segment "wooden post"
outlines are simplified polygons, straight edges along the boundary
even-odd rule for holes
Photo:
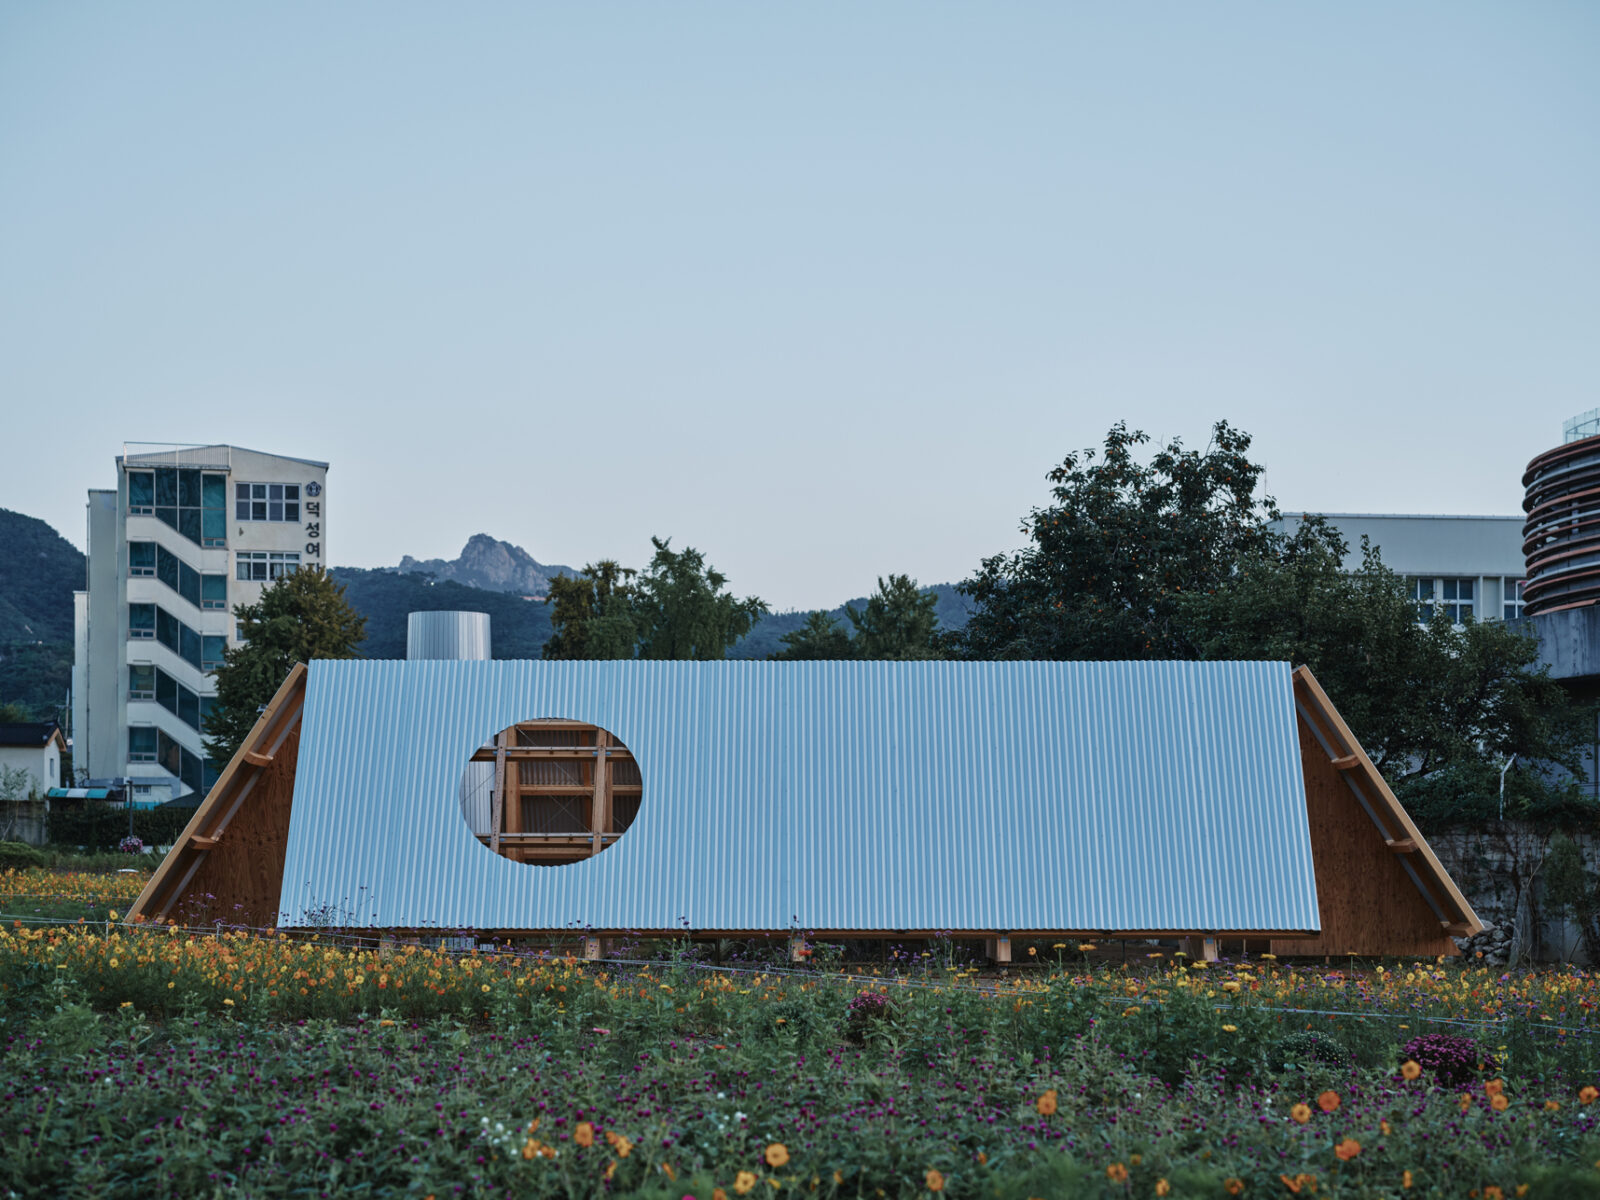
[[[1003,934],[987,940],[986,945],[988,957],[998,964],[1009,964],[1011,960],[1011,940],[1009,934]]]
[[[593,767],[593,793],[591,811],[592,848],[591,855],[597,855],[603,847],[603,835],[607,830],[606,812],[607,804],[607,733],[597,727],[595,732],[596,750]]]
[[[501,835],[504,813],[504,799],[506,767],[506,750],[508,746],[511,729],[500,731],[496,741],[495,771],[492,796],[491,831],[490,849],[496,853],[500,852]]]
[[[601,938],[592,936],[585,936],[583,943],[583,956],[586,961],[598,961],[602,958],[605,947]]]
[[[796,963],[802,963],[808,960],[808,945],[803,935],[796,934],[791,936],[789,944],[790,960]]]

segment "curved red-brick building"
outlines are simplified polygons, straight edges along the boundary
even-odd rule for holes
[[[1530,616],[1593,604],[1600,600],[1600,434],[1575,439],[1539,455],[1529,463],[1522,480],[1525,490],[1524,554],[1526,559],[1525,614]]]

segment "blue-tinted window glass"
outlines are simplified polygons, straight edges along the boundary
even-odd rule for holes
[[[135,632],[135,636],[149,636],[154,633],[156,621],[156,607],[151,604],[130,604],[129,608],[130,630]]]
[[[157,753],[157,730],[153,727],[130,727],[128,731],[129,737],[129,758],[134,761],[153,761]]]
[[[128,473],[129,495],[129,507],[151,507],[154,503],[154,478],[152,473],[147,471],[132,471]]]
[[[178,693],[178,715],[181,720],[198,730],[200,722],[198,700],[197,694],[186,688],[180,687]]]
[[[178,506],[178,497],[177,470],[173,468],[157,468],[154,473],[155,477],[155,501],[158,506]]]
[[[176,529],[178,528],[178,511],[176,507],[162,506],[157,506],[154,513],[157,518],[170,527]]]
[[[202,762],[202,777],[203,789],[207,794],[220,776],[220,771],[211,760],[205,758]]]
[[[155,698],[161,706],[176,714],[178,710],[178,698],[179,686],[175,680],[164,672],[157,670],[155,677]]]
[[[206,732],[209,717],[216,702],[216,697],[202,695],[198,697],[200,721],[199,728],[201,732]]]
[[[152,542],[134,541],[128,543],[129,549],[129,563],[131,573],[138,575],[148,575],[154,572],[156,560],[156,544]]]
[[[177,591],[179,587],[180,560],[164,547],[157,547],[156,558],[157,566],[156,575],[159,580],[172,590]]]
[[[186,563],[180,563],[179,594],[196,607],[200,607],[200,574]]]
[[[202,668],[206,670],[213,670],[222,665],[223,659],[223,651],[226,645],[226,637],[220,636],[204,635],[203,639],[202,660]]]
[[[179,471],[179,506],[201,508],[201,490],[200,471],[191,469],[184,469]]]
[[[222,511],[226,510],[226,476],[208,473],[202,476],[202,508]]]
[[[225,609],[227,597],[227,577],[220,574],[202,574],[201,579],[201,607],[208,609]]]
[[[222,509],[207,509],[202,510],[202,532],[203,544],[207,546],[218,546],[226,544],[226,511]]]
[[[180,654],[188,662],[197,668],[202,668],[202,647],[200,635],[195,631],[190,629],[185,625],[180,624],[181,643]]]
[[[201,542],[202,534],[201,529],[200,510],[196,508],[180,508],[178,512],[179,519],[178,526],[179,532],[197,544]]]
[[[130,666],[129,694],[131,699],[147,699],[153,697],[155,686],[155,668],[147,664],[135,664]]]
[[[180,652],[179,633],[180,623],[170,614],[157,606],[155,620],[156,638],[162,644],[176,653]]]

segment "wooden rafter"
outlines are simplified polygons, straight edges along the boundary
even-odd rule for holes
[[[593,724],[564,720],[523,721],[502,731],[493,742],[474,751],[471,762],[495,762],[489,831],[478,836],[491,850],[518,861],[549,864],[568,863],[594,856],[615,842],[627,828],[618,828],[617,798],[635,800],[643,794],[641,784],[617,781],[617,765],[633,762],[633,756],[613,735]],[[523,817],[523,801],[552,801],[568,799],[578,810],[581,828],[553,831],[525,828]],[[540,763],[568,767],[557,780],[525,775]],[[584,743],[550,745],[546,739],[552,734]]]

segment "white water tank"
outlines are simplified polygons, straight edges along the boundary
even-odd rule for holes
[[[487,613],[459,611],[419,611],[408,614],[406,659],[487,660],[491,658],[490,617]]]

